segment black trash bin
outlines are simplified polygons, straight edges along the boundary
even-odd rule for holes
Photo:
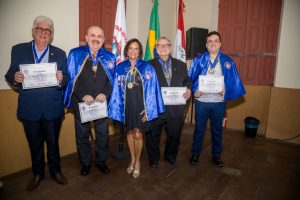
[[[247,117],[244,119],[245,125],[245,135],[246,137],[250,137],[255,138],[257,133],[257,129],[260,123],[261,122],[257,119],[253,117]]]

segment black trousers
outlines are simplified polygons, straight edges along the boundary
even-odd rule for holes
[[[90,165],[91,163],[92,154],[91,149],[91,145],[89,140],[90,132],[90,122],[85,123],[81,123],[80,116],[79,112],[74,112],[75,127],[76,137],[77,152],[78,152],[81,163],[85,165]],[[108,158],[108,143],[109,139],[108,126],[108,118],[104,118],[97,120],[93,121],[96,133],[95,144],[96,157],[95,162],[96,165],[104,161]]]
[[[182,128],[183,126],[183,115],[182,117],[174,118],[173,119],[169,118],[159,118],[151,122],[151,131],[147,132],[146,135],[146,141],[145,143],[149,159],[149,163],[152,164],[158,164],[160,157],[160,143],[161,131],[163,127],[165,127],[166,137],[164,155],[164,159],[170,160],[172,161],[176,161],[176,159],[179,147]]]
[[[40,120],[36,121],[22,120],[23,125],[29,146],[31,154],[32,166],[32,171],[35,176],[39,175],[43,177],[45,173],[45,169],[44,146],[44,142],[46,142],[47,150],[47,156],[50,175],[54,175],[61,172],[60,161],[59,145],[58,143],[60,127],[61,127],[61,118],[56,119],[52,120],[46,120],[43,116]]]

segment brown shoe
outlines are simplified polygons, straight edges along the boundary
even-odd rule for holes
[[[44,177],[40,176],[41,175],[37,175],[33,177],[30,181],[27,186],[27,191],[31,191],[35,189],[39,186],[40,182]]]
[[[62,173],[58,173],[52,176],[52,178],[59,184],[66,185],[67,184],[67,180]]]

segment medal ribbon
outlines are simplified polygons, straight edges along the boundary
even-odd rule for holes
[[[212,63],[210,58],[209,60],[209,64],[211,69],[215,68],[216,64],[217,65],[221,52],[219,51],[213,63]]]
[[[169,59],[165,62],[161,59],[159,59],[159,61],[163,69],[164,73],[169,73],[170,66],[169,62],[170,64],[170,58],[167,58]]]
[[[92,61],[94,66],[97,66],[98,61],[97,57],[98,53],[98,51],[95,56],[92,55],[90,49],[89,51],[89,55]]]
[[[41,58],[38,58],[37,53],[34,42],[32,42],[32,47],[34,55],[35,61],[37,63],[41,63],[41,62],[45,56],[48,51],[49,47],[48,45],[47,47],[44,51],[40,57]]]

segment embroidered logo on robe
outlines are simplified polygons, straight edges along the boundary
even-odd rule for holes
[[[125,79],[123,75],[118,75],[117,80],[118,81],[118,85],[125,85]]]
[[[151,73],[149,72],[145,72],[145,76],[146,80],[150,80],[151,78]]]
[[[230,69],[231,68],[231,64],[229,62],[225,62],[224,64],[226,68],[226,69]]]
[[[108,62],[108,68],[110,69],[114,68],[114,66],[113,62]]]

